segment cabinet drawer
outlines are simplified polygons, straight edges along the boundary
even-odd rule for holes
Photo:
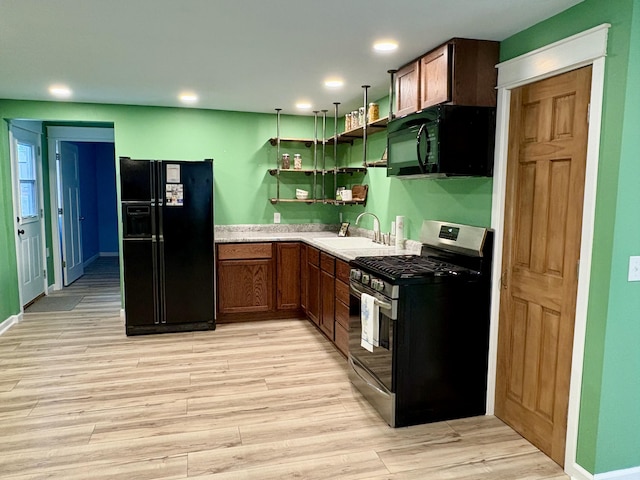
[[[345,304],[340,301],[335,302],[335,313],[336,327],[339,323],[344,328],[348,329],[349,325],[349,305]]]
[[[337,323],[335,325],[335,344],[338,349],[346,356],[348,356],[349,339],[349,335],[348,330],[344,328],[341,324]]]
[[[335,268],[335,258],[332,256],[321,251],[320,256],[320,261],[321,269],[326,272],[334,276]]]
[[[350,271],[350,267],[348,263],[340,259],[336,259],[336,278],[341,281],[345,283],[349,283]]]
[[[265,259],[272,258],[272,243],[240,243],[238,244],[218,244],[218,260],[249,259]]]
[[[336,285],[335,290],[336,299],[342,302],[348,306],[350,302],[349,284],[341,281],[336,281]]]
[[[307,249],[307,259],[308,263],[313,265],[318,266],[320,265],[319,261],[320,251],[317,249],[313,247],[308,246]]]

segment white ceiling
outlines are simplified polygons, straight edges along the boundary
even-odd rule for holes
[[[388,93],[388,69],[397,68],[452,37],[502,40],[581,1],[577,0],[36,0],[0,0],[0,98],[49,100],[48,86],[54,83],[67,84],[73,91],[72,101],[82,102],[167,106],[179,106],[178,93],[190,89],[199,95],[198,108],[260,112],[272,112],[275,107],[284,108],[283,113],[300,114],[294,107],[296,102],[307,99],[315,109],[333,109],[332,102],[341,102],[341,113],[362,104],[362,84],[371,84],[370,99],[382,97]],[[394,38],[400,45],[396,53],[383,55],[373,53],[371,44],[378,38]],[[327,90],[323,85],[324,78],[332,75],[342,77],[346,84],[339,90]]]

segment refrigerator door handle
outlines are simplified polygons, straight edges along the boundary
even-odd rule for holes
[[[152,237],[152,253],[153,275],[152,273],[154,289],[153,287],[154,307],[154,324],[159,324],[160,322],[159,300],[158,283],[158,243],[154,234]]]
[[[160,319],[160,323],[166,324],[166,303],[165,280],[165,274],[164,247],[165,243],[161,234],[160,236],[159,245],[160,253],[159,257],[160,293],[160,300],[159,304],[161,309]]]

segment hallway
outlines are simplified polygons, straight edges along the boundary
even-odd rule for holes
[[[64,313],[83,314],[100,311],[108,311],[112,309],[119,311],[120,307],[119,258],[114,256],[99,257],[85,268],[84,275],[69,286],[57,291],[52,292],[48,297],[51,298],[77,296],[81,297],[80,302],[70,311]],[[25,318],[34,313],[39,302],[47,297],[43,297],[36,301],[25,310]],[[53,313],[42,310],[37,313]]]

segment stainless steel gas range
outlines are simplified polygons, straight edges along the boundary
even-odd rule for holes
[[[350,284],[351,304],[349,350],[349,375],[352,383],[370,402],[390,426],[397,427],[484,414],[486,405],[487,363],[490,299],[490,280],[493,238],[493,232],[485,228],[435,221],[424,221],[421,232],[422,251],[420,255],[358,257],[351,262]],[[364,293],[373,297],[378,316],[378,338],[371,351],[363,346],[360,306]]]

